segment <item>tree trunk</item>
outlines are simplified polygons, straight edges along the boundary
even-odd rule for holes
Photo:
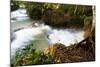
[[[78,8],[77,5],[75,6],[74,15],[76,15],[77,9]]]

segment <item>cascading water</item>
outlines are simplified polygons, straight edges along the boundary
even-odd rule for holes
[[[31,41],[35,41],[35,45],[38,46],[37,49],[39,48],[40,50],[40,47],[43,49],[50,45],[50,44],[61,43],[67,46],[70,46],[68,45],[73,44],[82,40],[83,38],[83,36],[84,32],[82,31],[74,31],[76,30],[72,31],[72,29],[58,29],[60,30],[56,29],[52,29],[50,26],[44,25],[41,26],[41,25],[38,27],[28,28],[17,31],[14,33],[16,36],[15,40],[11,43],[11,49],[12,53],[15,52],[19,47],[21,49],[22,48],[26,45]]]
[[[84,31],[80,30],[70,29],[56,29],[44,24],[35,23],[35,25],[36,27],[25,28],[20,30],[16,30],[18,31],[11,33],[15,35],[15,37],[13,41],[12,39],[11,46],[11,55],[14,55],[17,50],[20,49],[24,48],[30,41],[34,41],[34,44],[38,50],[39,48],[40,50],[45,48],[49,46],[50,45],[57,43],[61,43],[67,46],[68,46],[77,42],[82,41],[80,40],[84,39],[83,34],[84,36]],[[16,21],[15,23],[17,23]]]
[[[71,29],[60,29],[58,30],[56,29],[51,30],[53,31],[53,33],[49,35],[49,37],[51,41],[52,44],[59,43],[63,44],[67,46],[68,46],[77,42],[81,41],[83,38],[84,32],[82,31],[78,31]],[[72,30],[73,30],[73,31],[72,32]]]

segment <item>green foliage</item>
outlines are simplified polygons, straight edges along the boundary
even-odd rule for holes
[[[91,29],[93,18],[92,16],[87,17],[89,16],[85,17],[84,22],[84,29]]]
[[[86,17],[84,20],[84,22],[86,25],[91,24],[92,20],[92,16],[88,16],[90,17]]]
[[[52,57],[49,55],[45,55],[43,52],[36,49],[34,49],[33,44],[34,43],[29,43],[29,45],[25,46],[26,47],[21,50],[20,49],[18,50],[17,51],[14,57],[12,58],[11,59],[11,65],[12,67],[19,66],[33,65],[42,64],[47,64],[54,63],[51,61],[53,61]]]
[[[64,27],[69,26],[69,28],[71,24],[73,26],[77,26],[80,27],[78,26],[82,27],[84,23],[84,19],[85,21],[86,17],[91,16],[93,15],[92,6],[78,5],[67,4],[66,6],[66,4],[52,3],[46,3],[32,2],[27,2],[21,1],[23,2],[16,1],[14,2],[19,4],[17,5],[24,5],[26,10],[27,10],[27,12],[29,16],[32,20],[40,20],[42,19],[46,24],[56,27],[57,27],[61,26],[59,27],[63,26],[62,27],[66,26]]]
[[[15,1],[11,1],[11,11],[17,10],[19,7],[19,3]]]
[[[36,3],[32,2],[27,2],[29,3],[24,3],[26,9],[31,19],[36,20],[40,20],[41,19],[43,8],[42,10],[43,4],[41,3],[34,2]]]

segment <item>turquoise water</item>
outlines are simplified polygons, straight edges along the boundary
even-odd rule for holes
[[[12,31],[13,31],[20,28],[31,27],[32,23],[33,22],[29,19],[27,20],[23,20],[19,21],[11,22],[11,27]]]

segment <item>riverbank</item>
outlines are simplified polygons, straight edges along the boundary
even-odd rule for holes
[[[57,44],[53,44],[43,50],[43,52],[39,51],[35,51],[37,50],[33,48],[35,47],[32,47],[32,44],[26,46],[28,47],[24,49],[21,54],[19,53],[17,53],[15,59],[17,60],[12,60],[11,66],[13,67],[16,66],[21,66],[34,65],[47,64],[51,64],[66,63],[80,62],[95,61],[95,42],[94,37],[95,37],[94,35],[96,34],[92,33],[92,35],[80,42],[75,44],[69,45],[71,46],[66,46],[62,44],[58,43]]]

